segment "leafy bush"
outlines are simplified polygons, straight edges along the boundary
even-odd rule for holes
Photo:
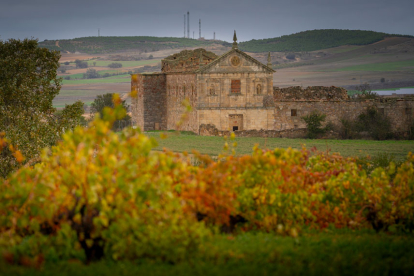
[[[294,53],[290,53],[286,55],[286,58],[291,60],[295,60],[295,56],[296,57]]]
[[[88,67],[88,63],[86,61],[82,61],[78,59],[76,61],[75,59],[76,68],[86,68]]]
[[[99,78],[101,77],[96,69],[95,69],[89,68],[91,69],[87,69],[86,73],[84,74],[84,78],[88,79]]]
[[[252,155],[238,156],[223,154],[216,160],[195,153],[202,165],[193,167],[186,157],[168,151],[154,152],[155,141],[129,127],[118,134],[111,131],[112,124],[127,114],[118,95],[113,95],[114,108],[104,108],[102,119],[97,116],[88,128],[77,127],[74,131],[67,132],[57,146],[43,152],[40,164],[33,167],[24,167],[0,183],[0,248],[8,248],[3,255],[12,260],[30,260],[34,261],[80,259],[88,262],[102,258],[117,260],[153,259],[173,263],[177,263],[197,254],[215,255],[215,249],[208,246],[211,237],[219,226],[224,231],[262,231],[297,237],[302,228],[324,229],[328,227],[363,229],[414,231],[414,154],[409,154],[406,161],[397,168],[390,158],[381,158],[381,164],[391,161],[386,167],[378,166],[368,175],[358,159],[344,158],[336,154],[312,152],[307,150],[279,149],[265,151],[255,147]],[[2,136],[0,138],[0,150],[5,149]]]
[[[70,65],[70,62],[67,61],[63,63],[66,65]]]
[[[376,107],[372,106],[358,116],[355,122],[355,129],[359,132],[367,131],[371,137],[377,140],[383,140],[392,137],[391,128],[391,120],[385,114],[379,113]]]
[[[309,115],[301,117],[305,122],[307,126],[307,137],[311,139],[317,138],[318,136],[319,135],[324,133],[328,130],[326,128],[322,128],[322,124],[325,120],[326,116],[326,114],[322,114],[316,111],[312,111]]]
[[[105,108],[108,107],[113,108],[114,106],[113,99],[112,101],[114,94],[112,93],[106,93],[108,94],[99,95],[95,98],[90,107],[91,117],[94,117],[97,112],[99,114],[102,119],[103,117]],[[121,119],[115,121],[113,125],[113,129],[116,129],[121,130],[124,126],[128,126],[130,125],[131,117],[127,115]],[[130,107],[126,104],[126,100],[122,100],[121,103],[122,107],[126,109],[127,111]]]
[[[122,68],[122,63],[114,63],[116,62],[109,64],[108,67],[113,68]]]

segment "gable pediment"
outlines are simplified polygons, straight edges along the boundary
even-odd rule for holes
[[[273,69],[256,60],[256,59],[237,49],[233,49],[219,57],[210,63],[202,67],[195,72],[200,73],[220,73],[253,72],[260,72],[271,73],[275,72]]]

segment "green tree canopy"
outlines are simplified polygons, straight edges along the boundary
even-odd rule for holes
[[[19,149],[25,158],[25,162],[18,162],[10,150],[4,150],[0,156],[0,177],[4,177],[12,171],[27,162],[35,162],[42,148],[54,145],[64,131],[72,128],[79,123],[83,110],[83,102],[78,102],[65,108],[63,115],[58,118],[54,115],[56,109],[52,106],[52,101],[59,92],[61,87],[61,81],[57,76],[57,71],[59,64],[60,53],[56,51],[51,51],[44,48],[39,48],[36,40],[19,40],[11,39],[7,41],[0,41],[0,131],[14,147]]]

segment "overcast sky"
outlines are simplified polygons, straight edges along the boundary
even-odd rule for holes
[[[41,42],[45,39],[64,39],[89,36],[97,36],[99,27],[101,36],[163,36],[182,37],[184,33],[184,14],[190,10],[190,34],[198,39],[198,22],[201,18],[202,28],[202,36],[208,39],[212,38],[215,31],[217,39],[231,41],[233,32],[236,28],[239,41],[276,37],[307,30],[320,29],[349,29],[372,30],[381,32],[414,35],[414,0],[300,0],[186,0],[69,0],[0,0],[0,39],[5,40],[11,38],[38,38]]]

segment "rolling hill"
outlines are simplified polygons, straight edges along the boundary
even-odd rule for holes
[[[368,45],[390,37],[414,37],[406,35],[397,35],[371,31],[327,29],[325,30],[312,30],[279,37],[257,40],[252,40],[239,43],[239,48],[244,51],[257,53],[264,52],[302,52],[313,51],[348,45]],[[162,37],[136,36],[134,37],[88,37],[60,40],[47,40],[39,43],[40,47],[72,53],[77,52],[92,54],[111,53],[129,51],[151,52],[168,49],[177,49],[189,47],[207,47],[216,44],[224,46],[231,47],[230,43],[224,41],[202,40],[197,40],[185,38]]]
[[[244,51],[253,52],[294,52],[313,51],[348,45],[368,45],[382,40],[388,37],[413,37],[411,36],[389,34],[371,31],[350,30],[326,29],[324,30],[316,30],[306,31],[284,36],[273,38],[257,40],[252,40],[240,43],[239,48]]]
[[[135,37],[88,37],[60,40],[46,40],[42,42],[39,42],[39,46],[49,49],[73,53],[78,52],[90,54],[112,53],[129,51],[152,52],[168,49],[177,49],[189,47],[204,47],[215,44],[218,44],[226,46],[230,46],[231,44],[223,41],[205,40],[198,40],[185,38],[165,37],[133,36]]]

